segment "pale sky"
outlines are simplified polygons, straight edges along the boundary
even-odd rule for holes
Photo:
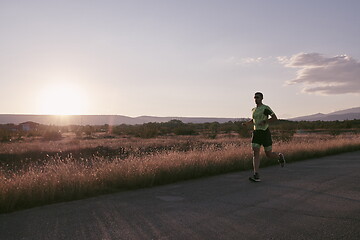
[[[264,103],[270,106],[280,118],[296,117],[320,112],[325,113],[360,106],[360,1],[354,0],[251,0],[112,0],[41,0],[0,0],[0,113],[29,114],[115,114],[135,117],[140,115],[191,117],[249,117],[254,106],[253,94],[260,90],[264,95]]]

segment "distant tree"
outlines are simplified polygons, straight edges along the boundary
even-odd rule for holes
[[[9,130],[0,128],[0,141],[3,142],[7,142],[11,141],[11,132]]]
[[[230,133],[236,131],[237,129],[236,124],[235,126],[234,122],[229,121],[229,122],[224,123],[220,125],[220,131],[224,132],[225,133]]]
[[[61,132],[53,129],[52,129],[45,131],[45,133],[43,135],[43,139],[45,140],[52,141],[59,140],[63,137],[62,136]]]
[[[174,129],[174,133],[177,135],[195,135],[199,134],[195,131],[195,129],[194,125],[190,124],[185,124],[180,126],[179,126]]]
[[[243,126],[242,125],[243,122],[241,122],[237,121],[238,122],[235,122],[236,127],[237,125],[237,131],[236,131],[242,139],[243,138],[247,138],[251,137],[251,129],[249,127]]]
[[[159,134],[159,127],[157,123],[145,123],[147,124],[143,124],[138,130],[139,130],[138,133],[139,137],[144,138],[153,138],[158,136]]]
[[[91,136],[94,132],[94,126],[88,125],[86,125],[84,129],[84,131],[87,136]]]

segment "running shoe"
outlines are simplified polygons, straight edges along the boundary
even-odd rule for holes
[[[258,173],[256,173],[251,177],[249,177],[249,180],[255,182],[260,182],[261,180]]]
[[[281,167],[284,167],[285,163],[286,163],[284,155],[281,153],[279,153],[278,158],[279,156],[278,161]]]

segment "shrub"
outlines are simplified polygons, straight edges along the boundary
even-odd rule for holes
[[[11,141],[11,135],[10,131],[4,129],[0,129],[0,141],[3,142],[7,142]]]
[[[138,134],[139,137],[144,138],[152,138],[157,137],[159,133],[159,129],[156,123],[146,123],[148,124],[143,124],[140,128]]]
[[[242,126],[242,122],[236,122],[237,129],[236,133],[237,132],[241,138],[250,138],[251,136],[251,132],[252,132],[248,127]]]
[[[188,126],[184,125],[184,126],[177,127],[174,131],[176,135],[196,135],[197,133],[189,124]]]
[[[293,130],[283,130],[281,131],[275,131],[273,135],[273,139],[276,141],[284,142],[288,142],[292,140],[295,133],[295,131]]]
[[[43,135],[43,139],[46,140],[51,140],[49,141],[56,140],[60,140],[62,137],[62,135],[60,131],[52,130],[47,130]]]

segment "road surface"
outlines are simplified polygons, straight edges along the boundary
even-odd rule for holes
[[[21,239],[43,240],[48,239],[80,240],[115,239],[230,239],[360,239],[360,151],[288,164],[285,168],[274,166],[261,169],[262,183],[255,183],[248,181],[249,172],[239,172],[156,187],[107,195],[76,201],[50,205],[6,214],[0,214],[0,240]]]

